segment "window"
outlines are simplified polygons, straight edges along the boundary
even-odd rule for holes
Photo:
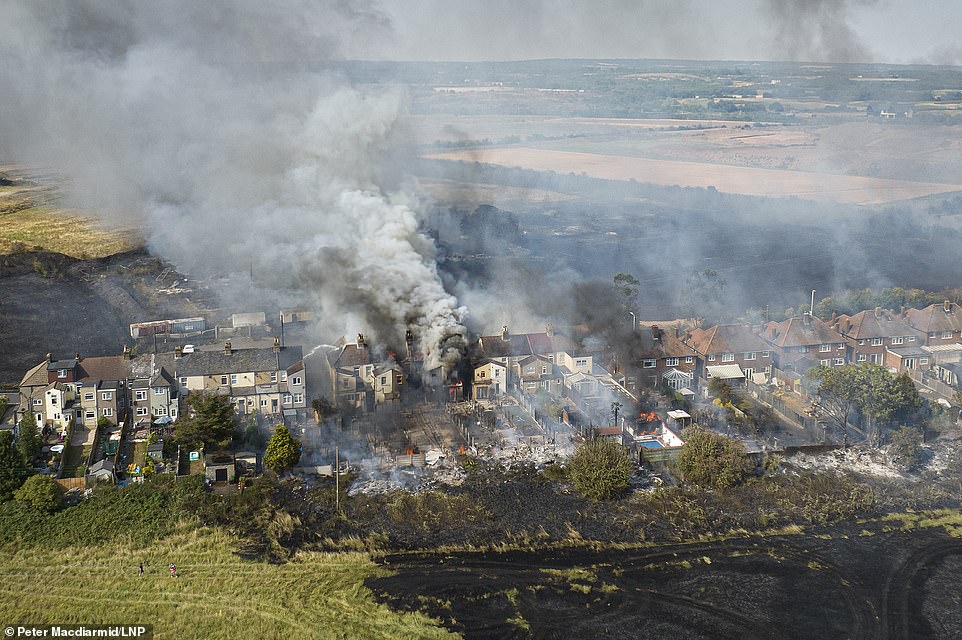
[[[65,369],[59,369],[57,373],[57,377],[60,378],[66,378],[67,376],[67,370]]]
[[[155,396],[156,395],[162,395],[166,392],[164,387],[155,387],[153,388]]]
[[[722,355],[722,362],[731,362],[735,360],[735,354],[733,353],[726,353]]]
[[[692,356],[687,356],[685,359],[686,364],[690,364],[694,363],[694,357]]]
[[[678,366],[679,362],[679,358],[667,358],[666,361],[666,365],[670,367]]]
[[[832,345],[830,344],[821,344],[819,347],[819,352],[827,352],[831,350]]]
[[[652,368],[656,367],[656,360],[654,359],[646,359],[644,360],[643,361],[643,368]]]
[[[819,361],[820,365],[825,366],[830,366],[831,362],[831,360],[825,359]]]
[[[479,374],[479,376],[482,380],[483,379],[486,377],[486,373],[485,371],[481,371]]]
[[[159,406],[155,408],[155,414],[159,416],[163,416],[167,415],[167,408],[164,406]]]
[[[872,346],[881,346],[883,343],[883,338],[872,338],[871,341]]]
[[[54,406],[56,406],[58,402],[58,397],[55,395],[51,395],[50,400],[50,404]]]
[[[548,370],[547,366],[542,366],[542,375],[547,374]]]
[[[287,380],[287,372],[285,371],[281,371],[280,374],[280,381],[282,382],[286,382]]]
[[[142,390],[137,390],[135,393],[135,400],[137,401],[141,401],[146,400],[146,391]]]
[[[908,336],[905,340],[909,343],[915,343],[916,341],[916,337],[914,336]]]
[[[89,420],[91,420],[95,418],[95,412],[91,410],[85,412],[85,418]]]
[[[102,415],[106,417],[111,417],[112,415],[112,408],[103,408],[102,411]]]
[[[938,334],[935,332],[930,332],[927,336],[931,339],[933,339],[937,338]]]
[[[228,376],[226,375],[221,375],[220,378],[220,384],[223,385],[227,385],[228,383]]]
[[[942,334],[942,339],[951,339],[953,336],[953,332],[951,331],[943,331]]]
[[[36,398],[34,399],[33,400],[33,406],[42,406],[43,402],[42,399]]]
[[[866,360],[867,359],[865,354],[858,354],[857,359],[858,362],[865,362]]]
[[[843,350],[846,348],[844,343],[838,343],[835,347],[839,350]]]
[[[494,370],[493,368],[493,373],[494,377],[500,377],[501,373],[501,372],[499,369],[495,368]]]
[[[179,380],[181,386],[186,386],[188,381],[187,377],[180,377]]]
[[[756,352],[747,352],[745,355],[745,359],[748,360],[755,360],[756,358]]]
[[[381,376],[380,380],[380,384],[384,387],[387,383],[387,376]]]
[[[799,348],[799,352],[803,353],[807,353],[809,351],[809,347],[807,346],[802,346]]]
[[[290,384],[297,386],[301,385],[302,381],[301,377],[297,376],[292,376],[290,379]]]
[[[148,413],[148,407],[142,406],[136,408],[136,415],[139,416],[146,416]]]
[[[96,395],[92,392],[86,392],[88,393],[84,393],[83,399],[86,401],[93,401],[94,399],[94,395]]]
[[[261,399],[260,402],[260,406],[263,407],[267,407],[268,405],[268,400],[266,399]]]
[[[238,383],[238,375],[236,374],[231,374],[230,377],[230,384],[233,385],[237,385]]]
[[[276,371],[274,372],[270,372],[270,382],[272,383],[276,383],[278,378],[278,375]]]
[[[835,358],[834,360],[834,364],[835,366],[839,366],[844,365],[844,358]]]
[[[111,401],[113,396],[112,392],[104,392],[102,395],[102,399],[105,401]]]
[[[577,368],[578,367],[584,367],[588,365],[588,360],[586,359],[577,359],[575,363]]]
[[[763,350],[761,358],[769,358],[771,354],[770,355],[770,351],[764,351]]]
[[[863,346],[865,345],[865,339],[859,339],[858,341],[858,345]]]
[[[919,359],[919,364],[922,366],[927,366],[929,362],[929,358],[927,357],[923,357]]]
[[[891,342],[894,346],[895,345],[903,344],[903,337],[899,336],[894,336],[892,337],[891,338]]]
[[[291,404],[292,400],[292,398],[291,394],[283,394],[282,399],[282,403],[286,405]]]
[[[303,394],[293,394],[293,399],[294,403],[302,403],[304,398]]]
[[[709,354],[708,357],[708,361],[712,362],[716,361],[714,360],[716,359],[714,354]]]

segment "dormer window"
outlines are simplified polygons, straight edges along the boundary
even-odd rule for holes
[[[66,378],[67,376],[67,370],[65,369],[59,369],[57,373],[57,377],[60,378]]]

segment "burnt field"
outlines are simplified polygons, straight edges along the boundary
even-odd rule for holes
[[[367,581],[379,599],[398,609],[425,611],[467,638],[597,638],[602,637],[679,639],[844,638],[954,638],[962,632],[956,576],[962,567],[962,542],[939,529],[906,532],[881,521],[860,526],[840,526],[820,533],[751,538],[626,550],[596,550],[576,549],[521,552],[394,555],[383,560],[396,574]]]

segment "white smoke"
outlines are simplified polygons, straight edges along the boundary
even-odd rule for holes
[[[382,339],[399,341],[410,326],[418,336],[428,363],[435,367],[463,334],[463,309],[443,288],[436,269],[432,243],[418,232],[418,216],[383,176],[397,172],[384,159],[394,157],[396,124],[404,103],[399,90],[353,88],[330,69],[329,60],[357,53],[387,33],[387,20],[369,5],[360,2],[198,3],[189,0],[143,3],[84,0],[64,2],[8,4],[0,29],[0,158],[39,165],[67,175],[72,183],[71,202],[101,214],[110,222],[139,230],[152,250],[195,275],[236,275],[226,290],[233,305],[312,304],[329,332],[365,330]]]

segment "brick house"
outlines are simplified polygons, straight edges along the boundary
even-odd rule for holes
[[[796,317],[780,322],[770,322],[765,325],[760,335],[773,347],[775,366],[783,370],[792,370],[797,369],[796,363],[807,360],[816,361],[819,365],[834,366],[842,366],[850,362],[848,340],[826,322],[807,313],[800,318]]]
[[[850,358],[855,364],[866,362],[880,365],[885,364],[886,347],[919,347],[924,343],[925,333],[914,328],[890,311],[878,308],[849,315],[842,315],[835,318],[831,326],[848,340],[851,353]]]
[[[746,379],[751,379],[754,374],[763,374],[770,375],[773,362],[772,347],[759,337],[749,325],[716,325],[707,329],[696,329],[687,333],[684,337],[684,343],[694,351],[698,360],[698,375],[704,380],[708,379],[708,367],[723,365],[737,365]]]
[[[694,388],[697,384],[698,370],[698,357],[693,348],[686,344],[672,331],[665,331],[656,325],[648,327],[639,327],[631,337],[629,347],[630,361],[629,368],[630,376],[637,380],[639,386],[658,389],[664,381],[673,389]],[[626,384],[630,390],[633,386]]]
[[[962,306],[947,300],[940,305],[934,304],[922,309],[910,309],[905,312],[905,318],[909,325],[925,335],[925,345],[935,345],[955,343],[962,340]]]

